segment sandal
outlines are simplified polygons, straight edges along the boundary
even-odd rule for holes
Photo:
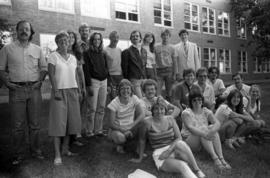
[[[232,168],[229,163],[227,163],[223,157],[221,157],[219,158],[221,162],[224,166],[226,169],[232,169]]]
[[[216,159],[213,159],[215,165],[218,169],[219,170],[221,171],[225,169],[225,167],[219,158],[214,158]]]
[[[76,153],[74,153],[70,151],[65,151],[61,153],[63,154],[61,155],[65,156],[69,156],[70,157],[79,155]]]
[[[54,160],[54,164],[55,166],[59,166],[62,165],[62,159],[60,158],[55,158]]]
[[[198,178],[205,178],[206,176],[200,169],[198,170],[196,170],[195,173]]]

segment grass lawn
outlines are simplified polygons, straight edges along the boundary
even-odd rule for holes
[[[105,178],[127,178],[128,174],[139,168],[155,175],[160,178],[171,178],[182,177],[178,174],[170,174],[157,171],[152,160],[151,156],[149,156],[140,164],[131,163],[128,160],[134,156],[132,153],[122,155],[115,152],[111,142],[106,138],[93,138],[83,141],[86,145],[82,147],[72,147],[72,151],[80,153],[75,157],[64,157],[63,159],[64,165],[56,167],[53,164],[53,160],[54,156],[52,139],[47,136],[48,99],[43,102],[42,120],[42,147],[46,156],[45,160],[41,161],[29,158],[19,167],[14,167],[10,164],[11,156],[10,152],[11,144],[11,125],[9,117],[8,107],[7,103],[0,104],[0,174],[0,178],[5,177],[13,177],[26,178],[31,177],[38,178],[65,177],[76,178],[82,177]],[[270,150],[270,143],[266,143],[261,145],[255,145],[248,141],[242,148],[235,151],[228,150],[224,147],[224,156],[228,162],[232,165],[233,169],[230,173],[217,173],[214,169],[213,164],[208,155],[203,151],[194,154],[199,165],[208,178],[266,178],[270,177],[270,155],[268,151]],[[267,120],[270,114],[270,102],[266,99],[270,97],[270,84],[263,84],[262,87],[262,102],[263,104],[262,109],[263,115],[269,126],[270,122]],[[148,155],[151,155],[151,151],[147,150]]]

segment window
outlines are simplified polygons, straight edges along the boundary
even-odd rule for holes
[[[131,46],[131,44],[130,40],[119,40],[117,46],[118,47],[122,50],[122,51],[126,49],[130,46]],[[110,40],[108,38],[104,38],[103,40],[103,44],[105,47],[109,45],[110,44]]]
[[[247,37],[246,31],[246,27],[245,18],[241,17],[242,18],[236,19],[236,26],[237,34],[237,38],[244,39],[248,38]]]
[[[11,0],[0,0],[0,5],[11,5]]]
[[[38,6],[40,10],[51,11],[53,11],[65,13],[74,13],[74,0],[39,0],[38,2]]]
[[[256,57],[255,59],[254,57],[254,68],[255,66],[254,71],[256,73],[270,73],[270,60],[268,59],[260,59]]]
[[[184,28],[187,29],[194,31],[199,31],[199,10],[198,6],[187,2],[185,2],[184,5]]]
[[[116,19],[119,19],[134,22],[139,22],[139,5],[138,0],[116,0],[115,3],[115,15]]]
[[[88,16],[100,18],[104,18],[109,19],[110,17],[110,1],[106,0],[80,0],[81,8],[81,14],[85,16]]]
[[[217,68],[218,67],[220,71],[220,73],[231,73],[231,54],[230,50],[226,49],[219,49],[218,58],[218,64]]]
[[[247,56],[247,52],[245,51],[238,51],[238,63],[239,71],[243,73],[247,73],[248,71],[248,65]]]
[[[218,17],[217,31],[218,35],[226,36],[230,36],[230,28],[229,13],[223,12],[219,12]]]
[[[215,30],[216,26],[215,17],[215,10],[207,7],[203,7],[202,10],[202,29],[204,33],[214,34],[216,33]]]
[[[199,59],[200,62],[201,60],[201,47],[197,46],[198,55]]]
[[[40,37],[40,45],[42,49],[44,56],[45,54],[46,60],[49,55],[51,53],[56,50],[57,46],[55,42],[55,34],[42,34],[41,32]]]
[[[203,66],[208,68],[209,67],[213,66],[217,66],[217,58],[216,49],[214,48],[203,48]]]
[[[154,0],[154,23],[160,25],[164,26],[168,26],[171,27],[172,25],[172,7],[171,0]]]

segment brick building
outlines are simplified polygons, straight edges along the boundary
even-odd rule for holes
[[[230,11],[230,0],[0,0],[0,18],[4,19],[8,19],[10,23],[15,24],[21,19],[29,20],[33,25],[36,32],[34,36],[34,42],[41,45],[45,52],[55,49],[54,36],[58,31],[65,29],[69,29],[77,31],[80,24],[84,22],[88,23],[91,27],[93,31],[100,31],[104,37],[105,44],[108,44],[108,34],[113,30],[120,32],[120,47],[125,48],[130,45],[129,36],[131,31],[137,29],[144,33],[149,31],[155,34],[158,43],[160,40],[160,32],[165,28],[171,29],[172,35],[171,42],[174,44],[179,42],[178,33],[180,29],[186,28],[190,33],[190,41],[197,42],[202,65],[207,67],[213,65],[218,66],[221,71],[221,77],[226,81],[231,80],[231,74],[241,70],[246,80],[258,80],[270,78],[270,61],[266,60],[259,63],[252,55],[252,47],[247,45],[250,38],[251,31],[245,27],[244,18],[236,19]]]

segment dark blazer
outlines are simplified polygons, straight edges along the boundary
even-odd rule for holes
[[[142,79],[146,78],[145,67],[146,69],[147,51],[143,48],[141,48],[141,54],[140,54],[138,49],[133,46],[128,47],[130,48],[125,49],[122,53],[121,57],[122,57],[121,65],[123,73],[123,77],[127,79]]]

